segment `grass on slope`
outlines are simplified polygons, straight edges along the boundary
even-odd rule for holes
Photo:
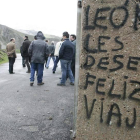
[[[7,63],[8,61],[8,59],[7,54],[2,51],[0,51],[0,64]]]

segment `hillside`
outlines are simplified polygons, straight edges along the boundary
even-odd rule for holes
[[[0,24],[0,49],[4,49],[6,48],[6,44],[9,43],[9,42],[11,38],[15,38],[16,40],[16,48],[19,49],[22,44],[24,40],[24,36],[27,35],[28,35],[30,41],[34,40],[34,36],[36,35],[37,31],[31,30],[18,30],[18,31],[14,29],[8,27]],[[49,41],[49,45],[51,42],[51,41],[55,41],[55,43],[59,41],[60,41],[61,38],[53,35],[45,35],[46,39],[50,40]]]
[[[6,44],[10,41],[11,38],[15,38],[16,40],[16,48],[19,49],[22,44],[22,43],[24,39],[25,34],[15,30],[6,26],[0,24],[0,41],[1,49],[5,49],[6,48]],[[30,40],[33,40],[34,37],[32,35],[28,35]]]
[[[53,35],[45,34],[44,34],[47,40],[48,38],[49,42],[50,45],[51,41],[54,41],[55,43],[61,40],[61,37]],[[19,29],[18,31],[23,33],[26,34],[33,35],[34,37],[37,33],[37,31],[33,30],[25,30]]]

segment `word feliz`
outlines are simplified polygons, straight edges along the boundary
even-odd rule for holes
[[[129,0],[125,0],[127,1],[124,4],[124,5],[117,7],[116,7],[112,9],[109,7],[98,8],[96,11],[95,17],[94,18],[93,25],[89,25],[89,16],[91,16],[89,10],[90,10],[90,6],[88,5],[85,9],[85,22],[84,29],[87,30],[93,30],[97,27],[101,29],[105,29],[105,31],[108,27],[106,25],[102,25],[97,22],[99,22],[107,20],[107,17],[105,16],[98,16],[101,15],[106,12],[110,12],[109,20],[112,26],[116,29],[118,29],[124,26],[126,23],[129,17],[129,12],[127,8],[128,4],[129,4]],[[122,21],[118,24],[117,22],[117,24],[113,21],[114,17],[112,16],[116,15],[114,13],[118,11],[121,11],[119,10],[124,11],[125,15],[124,14],[124,19],[122,19]],[[134,15],[135,17],[134,26],[133,26],[135,30],[139,30],[138,29],[137,25],[138,19],[140,19],[139,15],[140,9],[138,4],[136,4],[136,9]]]
[[[120,109],[118,105],[119,104],[113,103],[110,108],[109,113],[108,111],[107,121],[107,125],[110,125],[111,121],[113,116],[118,118],[117,125],[119,127],[120,127],[122,123],[122,118],[121,120],[122,115],[120,111]],[[94,98],[90,109],[88,109],[88,104],[87,97],[88,96],[84,95],[85,102],[85,106],[87,119],[90,119],[91,117],[91,115],[93,111],[95,102],[96,102],[96,98],[95,100]],[[134,128],[135,127],[137,118],[136,110],[134,107],[133,112],[133,119],[134,120],[130,121],[128,117],[125,119],[126,127],[130,128]],[[104,106],[103,102],[104,98],[100,99],[102,100],[101,103],[101,108],[100,117],[100,121],[102,124],[104,120],[103,119],[103,111],[104,107],[103,104]],[[133,122],[131,123],[129,122]]]
[[[126,78],[127,79],[129,78],[126,76],[124,76],[124,81],[121,82],[123,82],[122,87],[123,85],[123,89],[122,94],[117,94],[113,93],[113,92],[115,85],[115,81],[116,80],[112,79],[112,83],[110,88],[108,92],[106,93],[104,92],[106,91],[100,91],[100,88],[104,88],[105,87],[106,79],[104,78],[99,78],[97,79],[96,88],[96,93],[100,95],[104,95],[107,94],[110,98],[116,98],[125,100],[126,98],[127,93],[126,95],[126,93],[128,82],[126,82]],[[85,90],[87,89],[89,85],[93,85],[94,83],[95,78],[96,80],[96,76],[92,75],[88,73],[86,75],[86,80],[84,88]],[[129,94],[128,98],[134,101],[136,101],[140,102],[140,99],[139,98],[135,96],[139,91],[140,93],[140,88],[134,88],[132,92]],[[130,80],[129,83],[135,85],[139,85],[140,87],[140,82],[138,81]],[[90,80],[93,79],[92,81]]]

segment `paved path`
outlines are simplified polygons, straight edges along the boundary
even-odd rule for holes
[[[30,74],[26,74],[27,68],[22,68],[20,55],[18,53],[18,57],[16,60],[14,67],[14,71],[16,74],[10,75],[8,72],[8,63],[0,65],[0,140],[70,140],[70,131],[73,125],[73,119],[74,97],[74,86],[71,86],[67,80],[66,87],[60,87],[56,85],[59,81],[59,77],[61,77],[61,71],[59,66],[56,74],[52,74],[52,61],[49,69],[44,69],[44,79],[45,85],[41,86],[37,86],[36,80],[33,87],[29,87],[29,83]]]

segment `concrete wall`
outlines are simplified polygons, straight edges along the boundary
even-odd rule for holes
[[[82,21],[82,37],[80,57],[79,86],[78,104],[77,111],[76,136],[76,140],[140,140],[140,135],[139,131],[140,129],[140,36],[139,23],[137,11],[139,10],[139,6],[135,0],[83,0]]]

